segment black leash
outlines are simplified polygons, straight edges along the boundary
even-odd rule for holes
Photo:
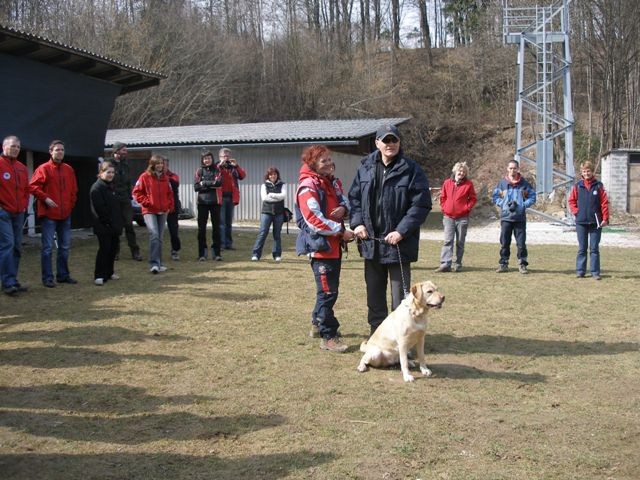
[[[399,246],[399,242],[394,246],[396,246],[399,262],[401,274],[404,297],[405,299],[409,293],[405,279],[405,277],[400,249]],[[371,237],[369,238],[380,243],[387,243],[384,238],[379,238]],[[358,241],[362,241],[362,240],[358,238]]]

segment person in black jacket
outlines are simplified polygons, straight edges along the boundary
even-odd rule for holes
[[[378,149],[363,159],[349,192],[350,214],[350,224],[358,241],[358,249],[365,262],[364,274],[367,292],[368,321],[372,335],[388,314],[387,297],[387,286],[390,282],[392,309],[396,309],[404,298],[411,281],[411,262],[417,262],[421,227],[432,207],[428,178],[416,162],[405,156],[401,148],[401,137],[395,125],[383,125],[377,130],[375,144]]]
[[[264,179],[265,181],[261,188],[261,195],[262,203],[260,229],[252,251],[252,261],[259,261],[261,257],[265,241],[272,224],[273,226],[273,240],[272,255],[275,262],[280,262],[282,254],[281,237],[281,232],[284,219],[284,201],[286,197],[286,190],[285,185],[281,180],[279,171],[276,167],[272,166],[267,169]]]
[[[167,227],[169,231],[171,242],[171,256],[172,260],[177,261],[179,260],[179,252],[181,248],[181,242],[179,236],[179,216],[181,209],[181,205],[179,195],[179,190],[180,180],[178,175],[169,169],[170,160],[166,157],[164,158],[165,172],[169,180],[173,192],[174,200],[174,211],[167,213]]]
[[[123,227],[123,220],[120,206],[120,202],[117,198],[113,181],[115,174],[115,168],[109,161],[103,161],[99,167],[98,178],[90,190],[90,204],[92,213],[94,217],[94,225],[93,230],[99,240],[99,247],[96,257],[94,275],[94,284],[101,287],[109,279],[116,280],[120,277],[114,273],[114,264],[119,245],[120,237]]]
[[[212,231],[212,259],[216,261],[221,261],[220,214],[222,199],[222,193],[221,188],[222,182],[221,173],[218,167],[213,163],[213,154],[209,151],[204,151],[201,157],[201,166],[196,170],[194,181],[194,188],[197,193],[198,225],[198,261],[205,261],[207,257],[206,228],[209,216],[211,217]]]

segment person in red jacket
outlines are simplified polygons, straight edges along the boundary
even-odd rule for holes
[[[443,182],[440,195],[440,206],[443,214],[444,242],[441,252],[440,265],[435,272],[458,272],[462,267],[466,234],[467,232],[470,213],[477,201],[475,190],[473,184],[468,178],[468,167],[466,162],[457,162],[452,169],[452,176]],[[456,249],[456,260],[453,264],[453,254],[454,240]]]
[[[234,250],[232,235],[232,226],[234,207],[239,204],[240,198],[240,192],[238,182],[246,177],[246,171],[238,165],[236,159],[232,158],[230,149],[222,147],[219,151],[219,162],[217,166],[222,174],[222,199],[220,221],[221,242],[224,249],[230,250]]]
[[[3,141],[0,159],[0,274],[3,292],[8,295],[14,295],[19,292],[23,292],[27,290],[26,286],[21,285],[17,278],[22,245],[22,234],[24,226],[24,216],[28,206],[29,196],[28,171],[25,165],[20,162],[17,158],[20,152],[21,142],[17,136],[6,136]]]
[[[140,175],[132,192],[133,196],[142,208],[142,212],[149,235],[149,255],[150,273],[155,274],[166,271],[167,267],[162,264],[162,240],[167,214],[174,210],[174,196],[168,177],[165,173],[165,165],[164,158],[160,155],[152,155],[149,160],[147,170]]]
[[[338,333],[339,323],[335,316],[333,308],[338,297],[342,253],[341,244],[354,238],[353,232],[344,228],[344,220],[348,210],[335,188],[332,176],[334,168],[329,149],[322,145],[314,145],[304,149],[296,196],[296,209],[300,230],[296,244],[298,254],[309,254],[316,285],[316,301],[312,316],[312,322],[316,322],[322,339],[319,348],[341,354],[349,347],[340,340]]]
[[[600,270],[599,244],[603,227],[608,225],[609,219],[609,212],[608,197],[603,185],[594,175],[594,170],[592,162],[586,161],[581,164],[581,179],[572,188],[569,195],[568,202],[571,213],[575,216],[576,230],[579,245],[576,260],[576,275],[579,279],[585,276],[587,264],[587,249],[590,248],[590,268],[592,279],[601,280]]]
[[[54,243],[54,234],[57,238],[56,279],[58,283],[76,284],[78,282],[70,276],[68,262],[71,243],[71,214],[76,202],[78,189],[75,172],[71,166],[63,161],[65,154],[65,147],[63,142],[59,140],[53,140],[49,147],[50,159],[35,170],[30,183],[30,192],[35,197],[37,214],[41,221],[41,269],[43,285],[48,288],[55,287],[52,265],[52,254]]]

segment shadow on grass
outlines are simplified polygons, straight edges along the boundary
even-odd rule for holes
[[[284,417],[277,415],[243,415],[214,417],[202,416],[184,412],[158,414],[152,413],[145,413],[138,415],[112,417],[96,416],[80,416],[22,411],[4,411],[0,417],[0,423],[3,427],[41,437],[51,437],[73,441],[95,441],[115,444],[134,445],[164,440],[183,441],[191,440],[234,439],[239,436],[257,430],[279,426],[284,422]]]
[[[517,381],[523,383],[541,383],[546,382],[546,376],[541,374],[534,373],[530,374],[514,372],[500,372],[483,370],[470,366],[455,364],[438,364],[428,363],[429,368],[431,369],[435,378],[458,379],[491,379],[498,380]]]
[[[47,342],[62,345],[80,346],[89,345],[106,345],[124,342],[144,342],[149,340],[160,341],[176,341],[189,340],[189,338],[178,335],[172,335],[156,333],[150,334],[121,327],[93,326],[86,327],[72,327],[54,331],[38,330],[0,333],[0,342]]]
[[[0,405],[4,408],[51,410],[113,414],[129,414],[156,411],[163,405],[177,406],[209,401],[210,397],[191,395],[167,396],[156,396],[147,394],[144,388],[118,384],[109,385],[97,384],[70,385],[65,384],[49,384],[26,387],[0,387]]]
[[[0,467],[6,480],[29,480],[38,478],[59,479],[136,478],[148,478],[156,480],[173,480],[182,478],[228,480],[247,479],[274,480],[287,477],[298,471],[298,476],[304,476],[304,470],[314,469],[323,464],[333,461],[336,455],[325,452],[312,452],[303,450],[292,453],[282,453],[263,455],[253,455],[236,458],[222,458],[215,456],[195,456],[163,453],[149,454],[116,453],[80,455],[60,454],[26,454],[0,455]]]
[[[110,365],[120,363],[126,360],[149,361],[161,363],[175,363],[188,360],[188,357],[151,354],[133,354],[125,355],[84,348],[69,348],[57,347],[42,347],[9,349],[0,351],[0,365],[29,366],[29,367],[50,369],[55,368],[70,368],[84,366]]]
[[[555,356],[570,355],[574,356],[585,355],[610,355],[640,351],[640,344],[633,342],[592,342],[545,340],[504,336],[482,335],[463,337],[458,337],[446,334],[436,334],[426,336],[426,347],[429,353],[487,353],[520,356]]]

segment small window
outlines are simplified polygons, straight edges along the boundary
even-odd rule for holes
[[[640,164],[640,152],[630,152],[629,155],[629,163],[632,164]]]

